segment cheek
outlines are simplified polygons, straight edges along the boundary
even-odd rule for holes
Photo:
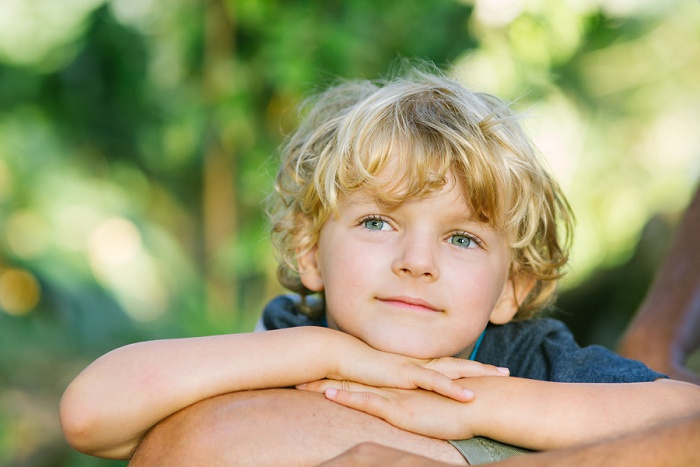
[[[486,313],[491,311],[499,300],[505,288],[507,280],[507,275],[502,268],[485,267],[479,267],[474,269],[464,268],[457,272],[450,288],[455,295],[454,299],[459,303],[469,304],[473,311],[481,311]]]
[[[363,305],[371,296],[378,279],[377,275],[372,272],[377,270],[372,267],[372,261],[366,257],[344,249],[338,249],[320,258],[320,270],[323,277],[327,310],[332,319],[349,331],[358,314],[357,309],[363,309]]]
[[[372,268],[374,255],[361,245],[348,239],[342,239],[339,241],[332,241],[331,237],[336,238],[338,235],[322,237],[319,242],[318,261],[320,269],[326,288],[330,288],[328,283],[333,283],[333,287],[341,285],[345,282],[351,282],[360,280],[362,276]]]
[[[326,300],[329,307],[336,304],[340,301],[345,302],[351,302],[358,299],[362,292],[368,292],[368,271],[357,264],[347,261],[345,264],[332,262],[323,268],[323,279],[325,288]],[[343,261],[344,259],[338,258],[334,261]]]
[[[319,272],[321,275],[324,286],[326,302],[329,311],[338,309],[338,305],[342,305],[352,298],[355,290],[359,287],[358,278],[363,276],[354,269],[354,264],[350,258],[340,252],[336,251],[319,258]]]
[[[495,268],[494,275],[494,301],[499,301],[503,294],[507,292],[510,274],[510,263],[505,267]]]

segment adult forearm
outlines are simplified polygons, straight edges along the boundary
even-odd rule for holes
[[[684,367],[686,357],[700,345],[700,249],[697,244],[700,233],[700,188],[699,188],[679,225],[676,235],[647,295],[620,344],[619,350],[623,355],[640,360],[658,371],[666,373],[675,378],[687,380],[696,384],[700,383],[700,378],[687,372]]]
[[[148,433],[133,457],[130,467],[169,465],[211,465],[302,466],[315,465],[332,458],[360,443],[371,441],[433,459],[456,464],[466,464],[460,454],[446,442],[403,431],[376,417],[332,403],[319,394],[305,391],[274,389],[222,395],[196,404],[164,420]]]

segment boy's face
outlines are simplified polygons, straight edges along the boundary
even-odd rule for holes
[[[314,291],[325,290],[329,326],[353,335],[377,349],[419,358],[433,358],[468,353],[490,319],[498,324],[508,322],[517,310],[509,274],[509,247],[505,235],[474,219],[455,180],[451,177],[442,189],[425,198],[410,200],[392,209],[380,206],[372,196],[360,189],[341,200],[338,217],[329,219],[322,228],[317,247],[298,258],[303,285]]]

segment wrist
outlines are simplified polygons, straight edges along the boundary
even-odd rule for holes
[[[348,373],[346,369],[348,364],[352,364],[357,356],[357,346],[360,340],[344,332],[328,328],[315,328],[316,335],[312,337],[315,341],[314,355],[319,361],[324,370],[323,377],[333,379],[344,379]]]
[[[483,436],[490,437],[487,424],[489,421],[487,407],[493,404],[489,400],[489,396],[493,388],[489,387],[491,377],[482,377],[478,376],[454,380],[461,386],[475,393],[475,397],[471,402],[463,403],[459,406],[459,427],[460,437],[454,439],[468,439],[477,436]]]

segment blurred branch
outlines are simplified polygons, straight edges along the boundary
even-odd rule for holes
[[[236,282],[221,275],[216,269],[216,257],[225,242],[236,242],[236,210],[234,145],[230,138],[225,136],[216,117],[216,105],[225,100],[227,90],[235,86],[230,68],[234,62],[235,50],[235,20],[231,10],[226,8],[220,0],[207,2],[204,14],[204,36],[202,93],[208,121],[203,158],[203,215],[204,265],[206,296],[206,309],[212,319],[218,321],[234,310],[237,299],[237,291]]]

